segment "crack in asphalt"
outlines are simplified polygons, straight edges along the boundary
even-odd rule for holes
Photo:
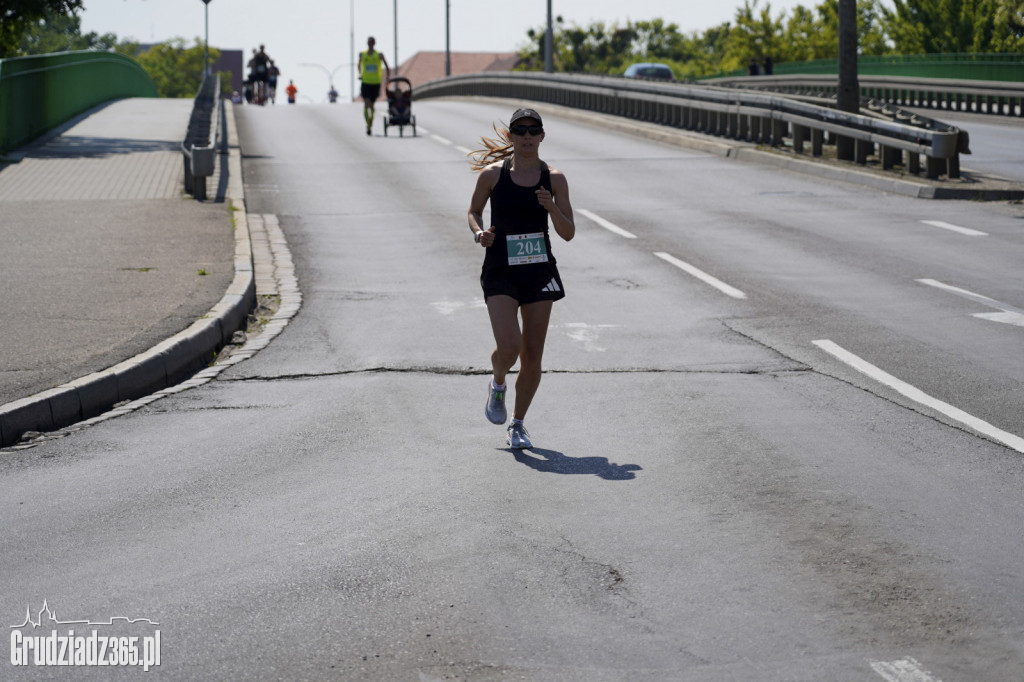
[[[458,368],[415,366],[413,367],[376,367],[318,372],[306,372],[276,375],[262,375],[238,377],[217,377],[218,382],[238,383],[251,382],[271,382],[336,377],[367,374],[422,374],[446,376],[486,376],[491,374],[492,370],[488,368]],[[800,374],[812,372],[810,368],[801,366],[792,368],[683,369],[649,368],[561,369],[545,369],[544,374],[584,375],[589,374],[664,374],[697,375],[738,375],[771,376]],[[517,374],[519,370],[513,369],[507,374]]]

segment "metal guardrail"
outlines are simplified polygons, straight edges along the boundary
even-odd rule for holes
[[[853,161],[866,165],[868,157],[876,152],[885,170],[901,164],[912,174],[920,172],[920,158],[925,156],[927,177],[959,177],[959,152],[966,151],[959,128],[928,119],[899,121],[846,112],[781,96],[742,89],[675,83],[640,82],[616,77],[512,72],[453,76],[420,85],[415,92],[416,99],[444,96],[488,96],[532,100],[631,118],[723,137],[782,147],[788,141],[795,153],[803,154],[809,141],[812,155],[822,156],[824,144],[841,137],[854,140]]]
[[[1024,117],[1024,83],[1000,81],[858,75],[861,96],[899,106],[994,115]],[[834,97],[838,86],[837,77],[833,75],[781,75],[777,76],[753,76],[713,79],[701,82],[713,86],[742,88],[791,94]]]
[[[197,200],[205,200],[207,196],[207,179],[214,174],[216,166],[216,156],[219,146],[223,116],[223,103],[220,97],[220,75],[206,75],[203,80],[195,100],[186,135],[181,145],[183,156],[185,190]]]

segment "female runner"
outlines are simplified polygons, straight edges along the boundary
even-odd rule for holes
[[[492,423],[504,424],[508,418],[505,404],[506,376],[518,358],[520,367],[516,381],[513,417],[507,431],[507,445],[516,449],[533,447],[523,422],[541,380],[543,351],[553,302],[565,296],[549,237],[549,219],[558,235],[567,242],[574,238],[575,230],[567,180],[563,173],[547,165],[539,156],[539,147],[545,136],[541,116],[533,109],[519,109],[512,114],[507,130],[498,129],[499,140],[482,138],[485,148],[474,153],[474,169],[480,172],[468,213],[468,223],[476,241],[485,251],[481,282],[496,345],[491,355],[493,375],[490,379],[485,414]],[[488,200],[490,204],[491,226],[484,228],[483,212]]]

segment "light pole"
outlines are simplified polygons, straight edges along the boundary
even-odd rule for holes
[[[398,0],[394,0],[394,44],[394,62],[395,76],[399,75],[398,68],[399,70],[398,53]]]
[[[326,74],[329,81],[329,87],[333,88],[333,75],[346,66],[351,66],[351,64],[342,64],[336,67],[332,70],[330,70],[326,67],[317,63],[300,63],[299,66],[314,67],[321,69]]]
[[[837,108],[841,111],[859,114],[860,108],[859,80],[857,70],[857,47],[858,43],[857,24],[857,11],[856,0],[839,0],[838,7],[839,30]],[[856,154],[855,141],[851,138],[838,135],[836,148],[838,158],[842,160],[853,160]]]
[[[547,0],[547,25],[545,35],[544,51],[545,53],[545,73],[553,73],[553,38],[552,15],[552,0]]]
[[[209,37],[208,6],[211,0],[202,0],[204,4],[205,24],[204,53],[204,77],[208,75],[210,71],[209,58]]]
[[[445,73],[446,77],[451,75],[450,37],[450,0],[445,0],[446,8],[446,50]]]
[[[350,64],[356,64],[354,34],[354,0],[350,0]],[[354,85],[355,81],[355,70],[353,69],[350,73],[350,101],[355,101],[355,89]]]

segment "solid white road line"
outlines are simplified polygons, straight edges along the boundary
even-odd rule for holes
[[[816,340],[812,342],[823,350],[860,372],[889,387],[913,401],[931,408],[989,438],[1005,445],[1024,454],[1024,438],[1015,435],[1000,429],[949,404],[930,396],[919,389],[889,374],[846,350],[829,340]]]
[[[697,268],[664,252],[655,252],[654,255],[679,268],[691,275],[703,281],[729,296],[738,299],[746,299],[747,297],[745,293],[700,270]]]
[[[918,279],[917,282],[947,291],[981,304],[1004,311],[1000,313],[976,313],[971,316],[992,321],[1020,326],[1024,326],[1024,310],[1009,305],[983,295],[978,294],[931,279]]]
[[[889,662],[879,661],[871,661],[870,664],[873,670],[889,682],[942,682],[937,678],[933,677],[929,672],[922,670],[919,663],[915,659],[909,658]]]
[[[630,239],[637,239],[636,235],[633,234],[624,229],[585,209],[577,209],[578,212],[594,222],[617,235]]]
[[[922,223],[935,227],[952,231],[969,236],[988,236],[988,234],[984,232],[951,224],[943,221],[927,220],[921,220]]]

